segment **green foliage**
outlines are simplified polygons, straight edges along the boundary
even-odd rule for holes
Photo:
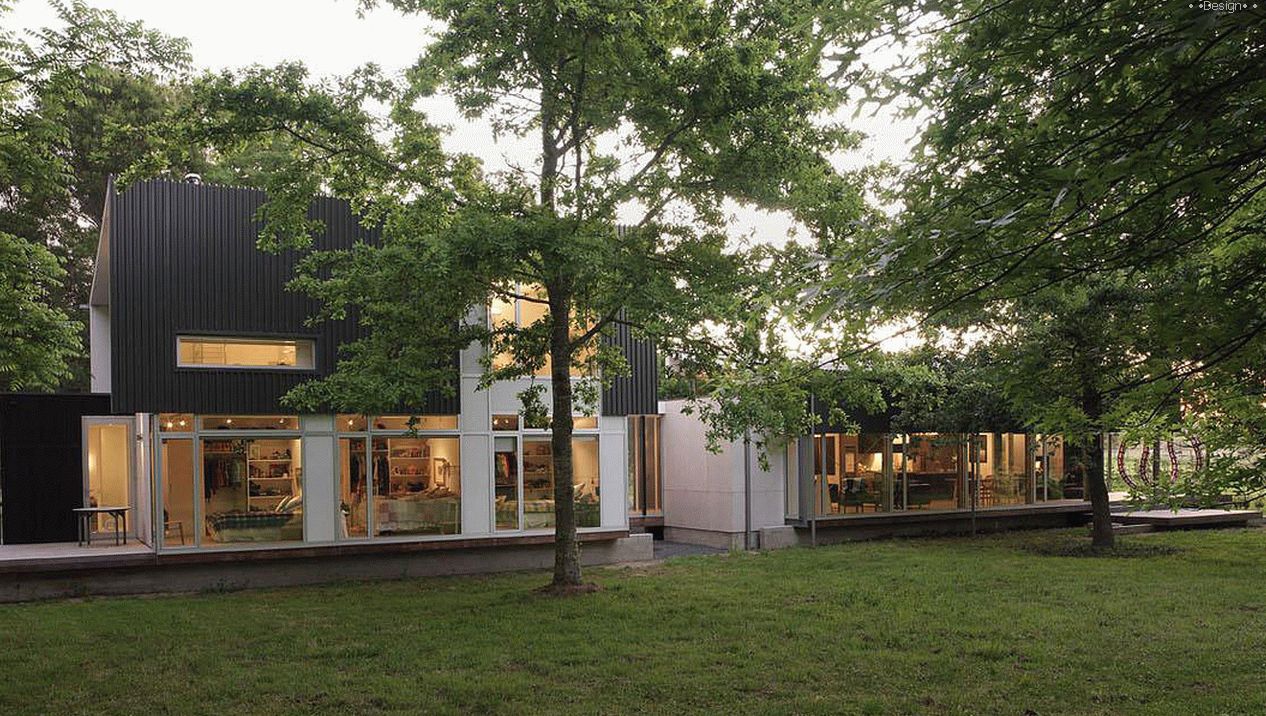
[[[68,361],[80,352],[79,324],[70,320],[49,301],[58,290],[65,273],[54,256],[44,247],[0,231],[0,388],[7,390],[54,390],[71,374]]]
[[[110,12],[93,9],[81,2],[54,3],[60,26],[22,35],[0,29],[0,204],[0,232],[46,249],[62,266],[56,282],[48,285],[49,272],[25,278],[23,285],[41,285],[41,300],[66,323],[87,300],[108,176],[152,152],[159,142],[152,131],[178,93],[166,84],[189,62],[184,42],[164,36]],[[38,362],[42,343],[50,366],[44,379],[33,384],[47,390],[66,384],[86,389],[87,367],[78,339],[69,347],[60,330],[46,338],[34,326],[50,320],[50,316],[18,313],[16,330],[27,338],[23,354]],[[7,257],[29,261],[33,253],[10,251]],[[176,168],[182,161],[172,156],[165,164]],[[0,271],[20,271],[23,265],[0,267]],[[8,3],[0,3],[0,19],[8,12]],[[62,367],[70,360],[70,373]]]
[[[1266,30],[1259,11],[1219,12],[1176,1],[1143,7],[1125,0],[1084,6],[1050,0],[1004,4],[973,0],[938,5],[909,35],[918,61],[873,79],[873,97],[903,97],[929,119],[901,188],[891,194],[904,208],[894,225],[863,233],[855,244],[832,247],[836,268],[825,292],[850,310],[916,320],[934,336],[967,335],[984,343],[998,382],[1031,426],[1087,443],[1103,429],[1124,429],[1132,435],[1191,431],[1214,422],[1243,429],[1205,431],[1211,447],[1227,450],[1251,442],[1263,408],[1260,398],[1266,385],[1260,366],[1266,356],[1266,247],[1260,191],[1266,187],[1266,138],[1252,129],[1266,121],[1266,71],[1262,62]]]

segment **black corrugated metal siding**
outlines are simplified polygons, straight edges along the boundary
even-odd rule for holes
[[[353,319],[307,327],[303,322],[318,309],[314,300],[284,289],[293,274],[298,253],[268,254],[256,248],[259,225],[253,217],[265,198],[262,191],[244,188],[154,180],[135,184],[114,198],[110,227],[111,267],[112,410],[116,412],[272,413],[280,410],[280,396],[303,381],[330,373],[336,362],[337,346],[362,334]],[[217,335],[303,337],[316,340],[316,371],[185,369],[176,367],[177,335]],[[373,240],[374,233],[360,225],[345,202],[330,198],[316,198],[308,215],[324,221],[325,232],[314,241],[317,249],[346,248],[359,239]],[[458,413],[459,398],[438,393],[418,410],[423,413]]]
[[[77,528],[73,509],[83,506],[82,417],[109,414],[110,398],[103,394],[46,394],[0,393],[0,491],[3,495],[3,540],[5,544],[67,542],[76,538]]]
[[[635,338],[627,324],[616,322],[613,334],[606,339],[610,343],[620,346],[630,367],[630,375],[617,377],[603,392],[601,411],[604,416],[615,416],[645,414],[654,414],[658,412],[658,367],[655,347],[652,342]]]

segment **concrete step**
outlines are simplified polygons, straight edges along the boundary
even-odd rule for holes
[[[1155,531],[1155,526],[1148,524],[1131,524],[1113,523],[1112,528],[1114,535],[1119,535],[1142,534],[1149,533]]]

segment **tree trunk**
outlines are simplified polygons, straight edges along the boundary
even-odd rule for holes
[[[552,432],[551,443],[553,460],[555,532],[555,560],[553,586],[558,587],[576,586],[581,584],[581,571],[576,530],[574,498],[574,476],[572,460],[573,404],[570,364],[571,355],[569,321],[571,302],[570,289],[565,286],[550,286],[548,291],[551,321],[550,352],[551,360],[552,414]]]
[[[1111,548],[1114,544],[1107,483],[1104,467],[1103,434],[1100,422],[1102,415],[1102,396],[1093,388],[1086,386],[1082,397],[1082,408],[1096,430],[1088,438],[1086,457],[1086,488],[1089,493],[1092,511],[1092,545],[1096,547]]]

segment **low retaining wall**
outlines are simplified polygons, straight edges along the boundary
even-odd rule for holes
[[[291,557],[274,553],[265,559],[251,558],[248,553],[220,555],[226,559],[181,561],[168,559],[169,555],[150,556],[146,563],[123,566],[83,566],[73,569],[35,570],[0,574],[0,603],[87,596],[235,590],[308,585],[341,581],[362,581],[529,570],[550,569],[553,565],[553,545],[546,542],[514,545],[464,547],[455,549],[378,553],[370,551],[314,556],[309,553]],[[586,565],[653,560],[652,536],[646,533],[610,539],[588,540],[581,543],[581,561]]]

